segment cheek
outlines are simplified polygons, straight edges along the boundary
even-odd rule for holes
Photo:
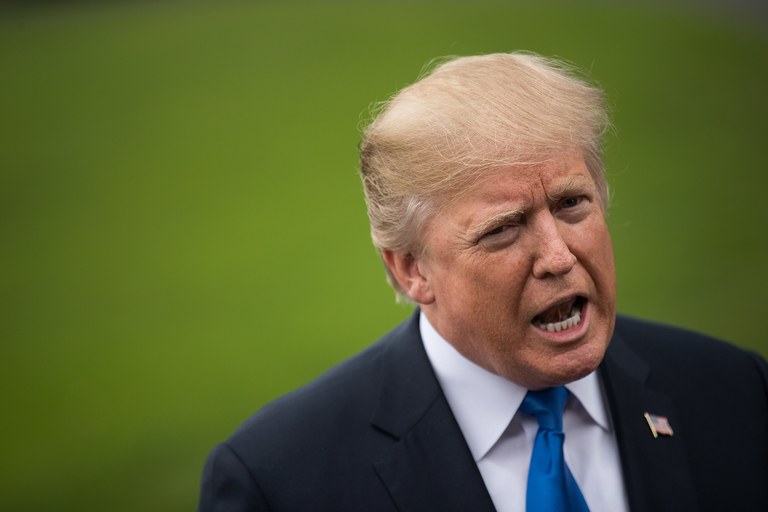
[[[591,254],[593,259],[598,267],[598,269],[604,272],[612,272],[614,263],[613,256],[613,252],[611,240],[609,235],[606,231],[594,239],[587,248],[588,254]]]
[[[510,250],[502,251],[468,261],[455,260],[449,265],[441,265],[439,276],[435,275],[435,282],[439,288],[438,293],[444,297],[444,304],[449,303],[453,314],[459,316],[489,315],[498,321],[509,320],[509,314],[518,310],[528,274],[525,265],[521,263],[519,256]]]
[[[509,251],[504,258],[494,259],[487,262],[483,270],[478,273],[472,287],[475,295],[474,302],[477,306],[473,314],[477,315],[480,310],[486,318],[486,322],[506,338],[511,328],[517,328],[520,318],[523,305],[532,299],[530,284],[530,270],[526,265],[521,263],[519,256]]]
[[[602,235],[596,242],[596,246],[594,249],[596,253],[601,255],[599,263],[600,268],[608,280],[612,282],[615,281],[614,257],[613,252],[612,241],[609,233],[606,227],[603,231]]]
[[[606,226],[601,222],[591,232],[591,236],[585,236],[580,241],[577,257],[589,274],[595,285],[599,294],[606,303],[613,303],[615,299],[615,289],[616,283],[613,251],[611,238]]]
[[[572,248],[574,253],[578,256],[580,260],[587,262],[592,262],[602,269],[609,270],[613,270],[613,254],[612,241],[607,226],[602,217],[596,218],[591,223],[584,225],[584,229],[577,230],[572,238],[573,242]]]

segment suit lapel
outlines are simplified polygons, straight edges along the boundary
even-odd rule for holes
[[[390,345],[382,365],[382,386],[378,406],[371,421],[374,426],[392,438],[391,448],[375,465],[376,471],[400,510],[408,512],[453,511],[491,512],[494,508],[476,465],[435,377],[423,347],[418,329],[418,314],[394,333],[396,338]]]
[[[607,396],[615,427],[629,503],[632,511],[698,510],[694,488],[688,469],[688,463],[684,448],[686,424],[677,414],[673,402],[664,394],[650,387],[653,376],[649,367],[621,338],[619,334],[615,334],[600,370],[605,386]],[[667,417],[674,430],[674,436],[664,436],[654,437],[644,417],[645,412]]]
[[[377,407],[371,421],[374,427],[391,439],[390,447],[373,466],[399,509],[405,512],[454,511],[491,512],[495,510],[473,458],[440,388],[424,350],[418,330],[418,314],[394,332],[382,362],[382,384]],[[631,512],[695,510],[699,509],[684,447],[686,430],[691,427],[677,414],[673,401],[663,392],[652,388],[653,374],[648,365],[622,339],[617,329],[600,369],[616,433]],[[646,412],[667,417],[675,431],[674,436],[654,438],[644,416]]]

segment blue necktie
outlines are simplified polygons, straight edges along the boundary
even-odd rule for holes
[[[535,417],[539,423],[539,429],[536,435],[531,460],[527,485],[526,512],[585,512],[589,510],[578,486],[565,462],[563,449],[564,435],[562,428],[563,411],[568,397],[568,392],[563,386],[539,391],[529,391],[519,409]]]

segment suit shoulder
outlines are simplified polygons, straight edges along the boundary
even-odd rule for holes
[[[756,366],[763,379],[768,379],[768,366],[763,358],[758,354],[739,347],[723,340],[687,329],[656,322],[647,321],[624,315],[618,315],[616,325],[616,334],[635,351],[650,361],[663,362],[682,370],[697,367],[718,372],[736,371],[739,367],[753,372]]]
[[[347,405],[363,399],[375,392],[375,383],[381,354],[387,346],[379,342],[360,353],[328,370],[310,382],[268,403],[244,422],[233,435],[229,442],[236,443],[254,430],[261,430],[263,435],[272,432],[285,438],[295,428],[302,429],[308,422],[318,425],[323,425]]]
[[[369,423],[380,392],[383,375],[386,371],[381,365],[400,346],[413,342],[413,320],[404,323],[358,354],[330,369],[312,381],[267,404],[245,421],[226,442],[240,453],[258,452],[276,450],[305,448],[308,439],[318,440],[325,437],[329,444],[338,437],[345,435],[349,437],[347,445],[353,444],[352,436],[359,432],[364,432]],[[320,446],[316,441],[313,446]]]
[[[359,354],[333,368],[306,385],[273,401],[254,414],[226,441],[214,450],[206,467],[201,501],[233,503],[235,499],[256,510],[266,509],[267,503],[271,510],[379,510],[370,504],[388,503],[386,487],[382,486],[372,463],[391,451],[394,436],[374,423],[375,412],[381,407],[383,391],[387,383],[407,381],[408,361],[420,358],[421,345],[415,316]]]

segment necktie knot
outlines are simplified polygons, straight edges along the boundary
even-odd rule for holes
[[[520,407],[520,410],[535,417],[539,423],[540,428],[545,430],[562,432],[563,412],[568,396],[568,392],[563,386],[536,391],[528,391]]]

